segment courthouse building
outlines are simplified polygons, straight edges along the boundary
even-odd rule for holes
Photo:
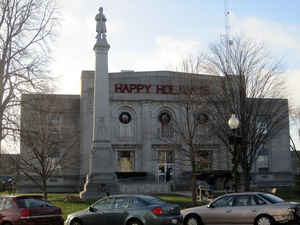
[[[191,167],[182,164],[182,155],[176,150],[183,144],[176,139],[173,128],[168,123],[173,118],[181,118],[176,103],[178,96],[184,89],[183,85],[186,78],[193,76],[193,81],[199,95],[203,96],[213,94],[216,89],[216,76],[183,73],[168,71],[124,71],[113,73],[107,73],[107,65],[109,45],[106,40],[105,18],[101,9],[96,18],[97,22],[97,42],[94,48],[96,55],[96,71],[81,71],[81,95],[50,95],[46,98],[54,105],[49,117],[59,126],[80,130],[80,143],[73,148],[72,158],[81,163],[69,170],[65,165],[61,165],[59,172],[49,180],[49,191],[83,191],[83,197],[92,196],[88,193],[99,193],[105,191],[126,193],[135,192],[167,192],[191,187]],[[253,177],[252,184],[263,186],[290,185],[294,182],[291,165],[291,155],[289,151],[289,129],[287,116],[286,127],[273,139],[266,144],[265,149],[254,164],[252,171]],[[196,156],[199,179],[205,180],[214,176],[214,184],[220,188],[224,188],[225,183],[230,182],[231,166],[231,155],[209,127],[209,120],[201,125],[199,150]],[[24,181],[19,185],[21,190],[34,190],[34,185]],[[30,109],[22,106],[22,114],[30,115]],[[202,115],[209,118],[209,112],[203,111]],[[25,152],[25,147],[21,143],[21,154]],[[35,95],[25,95],[24,98],[31,99]],[[68,118],[68,112],[72,111],[72,119]],[[284,102],[288,108],[287,100],[277,99]],[[60,129],[62,133],[64,129]]]

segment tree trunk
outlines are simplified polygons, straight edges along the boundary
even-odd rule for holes
[[[43,179],[42,183],[43,181],[43,193],[44,199],[47,199],[48,195],[47,190],[47,180],[45,179]]]
[[[247,166],[243,166],[242,169],[243,179],[243,183],[244,191],[250,191],[251,176],[250,172],[250,168]]]
[[[195,171],[196,171],[195,161],[192,161],[192,203],[194,207],[196,205],[197,195],[196,179]]]

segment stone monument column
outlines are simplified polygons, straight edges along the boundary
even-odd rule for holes
[[[101,7],[96,17],[96,32],[97,30],[96,43],[94,48],[96,59],[94,82],[94,95],[93,118],[93,131],[92,144],[89,159],[89,174],[87,175],[86,182],[84,186],[84,190],[80,193],[80,197],[84,199],[92,198],[96,198],[107,193],[113,193],[117,191],[117,187],[115,171],[116,171],[115,160],[110,140],[110,115],[109,92],[108,61],[108,51],[110,47],[106,38],[106,24],[105,26],[106,19],[103,13],[103,8]]]

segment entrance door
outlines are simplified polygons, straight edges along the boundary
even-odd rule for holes
[[[158,154],[157,161],[157,179],[158,183],[165,183],[170,181],[174,175],[175,169],[174,151],[158,151],[157,154]]]

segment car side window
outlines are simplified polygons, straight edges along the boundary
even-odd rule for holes
[[[250,199],[249,201],[250,197],[249,199],[250,196],[246,195],[241,195],[239,196],[235,196],[234,203],[233,205],[236,206],[246,206],[250,205]]]
[[[130,199],[128,198],[116,198],[114,203],[114,207],[112,208],[119,209],[125,209],[130,207]]]
[[[226,196],[224,197],[219,199],[212,203],[211,206],[215,208],[225,207],[229,207],[233,206],[233,198],[234,200],[233,196]]]
[[[257,196],[253,196],[254,200],[257,206],[258,205],[262,205],[266,204],[266,202],[258,197]]]
[[[102,199],[96,202],[93,206],[93,208],[98,209],[112,209],[113,207],[114,199],[112,198],[106,198]]]
[[[132,200],[132,204],[133,208],[137,208],[144,207],[147,205],[146,202],[142,201],[141,199],[135,198],[133,199]]]
[[[256,196],[252,195],[248,197],[250,197],[249,200],[248,204],[249,203],[248,205],[253,206],[257,205],[256,200],[255,202],[255,197]]]

